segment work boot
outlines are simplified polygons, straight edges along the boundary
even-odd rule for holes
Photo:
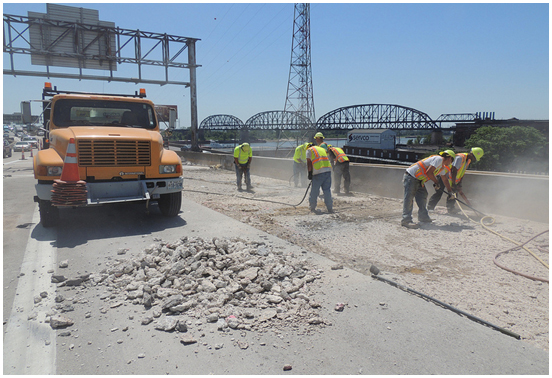
[[[334,214],[335,213],[333,209],[334,208],[329,208],[328,210],[328,214]]]
[[[418,222],[426,223],[430,223],[434,221],[432,219],[428,217],[429,218],[421,218],[417,219],[420,221]]]
[[[241,192],[243,191],[242,187],[240,184],[238,187],[238,191]]]
[[[414,223],[411,221],[401,221],[401,226],[404,227],[411,229],[418,229],[420,226],[418,224]]]

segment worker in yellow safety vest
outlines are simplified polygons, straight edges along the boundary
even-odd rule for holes
[[[299,180],[302,187],[307,187],[307,165],[306,150],[313,143],[305,143],[298,146],[295,150],[293,158],[294,161],[293,166],[293,175],[295,188],[299,186]]]
[[[344,185],[345,195],[350,195],[350,181],[351,181],[349,169],[349,159],[341,148],[328,145],[328,154],[333,170],[334,191],[337,195],[341,195],[340,190],[341,180],[343,176],[344,181]]]
[[[309,207],[311,212],[317,213],[316,208],[318,196],[321,188],[323,190],[324,202],[329,213],[333,213],[333,203],[331,193],[331,163],[323,147],[311,145],[306,151],[308,175],[309,180],[312,180],[312,185],[309,200]]]
[[[242,191],[242,177],[245,176],[245,180],[247,191],[251,191],[252,189],[250,175],[250,167],[252,159],[252,149],[248,143],[244,143],[234,148],[234,160],[236,175],[238,191]]]
[[[470,152],[457,154],[451,166],[450,172],[446,178],[449,183],[453,193],[459,193],[470,206],[470,202],[462,191],[462,180],[471,162],[480,160],[484,153],[480,147],[473,147]],[[441,197],[444,192],[442,176],[438,178],[441,189],[437,191],[431,196],[427,207],[429,211],[434,210]],[[453,196],[448,196],[446,203],[448,213],[454,213],[458,211],[455,208],[456,201]]]
[[[324,137],[322,133],[321,132],[317,132],[314,137],[315,141],[316,141],[316,145],[323,148],[327,153],[328,149],[328,145],[324,142]]]
[[[428,181],[433,181],[436,190],[440,189],[438,180],[436,176],[446,175],[449,171],[449,167],[455,157],[455,153],[451,150],[446,150],[417,162],[406,169],[403,179],[404,192],[403,209],[401,225],[408,228],[418,228],[419,224],[414,224],[412,220],[413,202],[415,200],[418,207],[418,218],[419,222],[433,222],[429,215],[426,206],[428,193],[425,184]],[[451,189],[448,180],[442,180],[450,193]]]

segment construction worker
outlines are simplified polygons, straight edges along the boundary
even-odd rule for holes
[[[444,192],[443,177],[448,181],[452,190],[448,193],[454,193],[458,192],[466,201],[470,205],[469,201],[462,190],[462,180],[465,174],[465,173],[471,162],[480,160],[484,153],[482,149],[478,147],[473,147],[470,152],[457,154],[451,166],[450,173],[446,176],[439,176],[438,178],[440,190],[438,190],[431,196],[427,206],[428,210],[434,210],[441,197]],[[456,201],[453,196],[449,195],[446,202],[448,213],[454,213],[457,211],[455,208]]]
[[[250,175],[250,166],[252,159],[252,149],[248,143],[244,143],[234,148],[234,159],[236,174],[237,181],[238,191],[242,191],[242,178],[245,173],[245,179],[247,191],[249,191],[252,189]]]
[[[331,164],[324,148],[318,146],[310,145],[306,152],[308,175],[309,180],[312,180],[312,185],[309,200],[309,207],[311,212],[316,212],[317,199],[321,188],[323,192],[325,204],[329,213],[333,213],[333,203],[331,193]]]
[[[314,137],[315,141],[316,141],[316,145],[323,148],[327,153],[328,147],[328,146],[324,141],[324,137],[322,133],[321,132],[317,132]]]
[[[328,154],[333,169],[334,177],[333,176],[334,184],[334,192],[338,195],[342,194],[340,192],[341,179],[343,176],[344,182],[344,189],[346,195],[350,195],[350,182],[349,163],[349,159],[341,148],[328,145]]]
[[[295,149],[295,153],[293,157],[294,162],[293,165],[293,171],[294,183],[295,187],[299,187],[299,179],[301,182],[301,186],[306,188],[307,184],[307,164],[306,151],[310,143],[305,143],[300,145]]]
[[[414,164],[407,168],[403,178],[404,194],[403,209],[401,225],[408,228],[417,228],[420,226],[412,222],[413,201],[416,201],[418,208],[418,218],[419,222],[433,222],[429,215],[426,206],[428,193],[425,187],[425,183],[432,180],[437,191],[439,188],[439,182],[436,176],[447,174],[450,166],[455,156],[453,150],[446,150],[441,152],[437,155],[433,155]],[[449,192],[451,189],[448,180],[443,181]]]

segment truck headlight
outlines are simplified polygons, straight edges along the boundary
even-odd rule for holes
[[[47,169],[47,176],[61,176],[62,170],[63,167],[55,166],[48,166]]]
[[[175,165],[160,165],[159,169],[159,173],[162,174],[172,174],[177,172],[177,166]]]

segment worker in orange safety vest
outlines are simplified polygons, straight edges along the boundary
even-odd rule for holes
[[[403,179],[404,192],[403,209],[401,225],[408,228],[418,228],[419,224],[414,224],[412,220],[413,202],[415,200],[418,207],[418,218],[419,222],[433,222],[429,215],[426,206],[428,193],[424,183],[432,180],[437,191],[439,188],[439,182],[436,176],[447,174],[450,165],[455,157],[453,150],[446,150],[417,162],[406,169]],[[451,189],[448,180],[443,181],[450,193]]]
[[[342,176],[344,180],[344,187],[345,195],[350,195],[350,183],[351,181],[349,169],[349,159],[341,148],[328,145],[328,154],[333,170],[334,191],[337,195],[341,195],[340,190],[341,182]]]
[[[449,183],[453,193],[459,193],[470,206],[470,203],[462,190],[462,180],[465,174],[465,173],[471,162],[480,160],[484,153],[482,149],[478,147],[474,147],[468,153],[458,153],[455,158],[451,166],[450,172],[446,178]],[[438,180],[441,188],[430,197],[427,207],[429,211],[434,210],[441,197],[444,192],[443,183],[443,176],[439,176]],[[455,208],[456,201],[453,196],[448,196],[446,203],[448,213],[454,213],[458,211]]]

